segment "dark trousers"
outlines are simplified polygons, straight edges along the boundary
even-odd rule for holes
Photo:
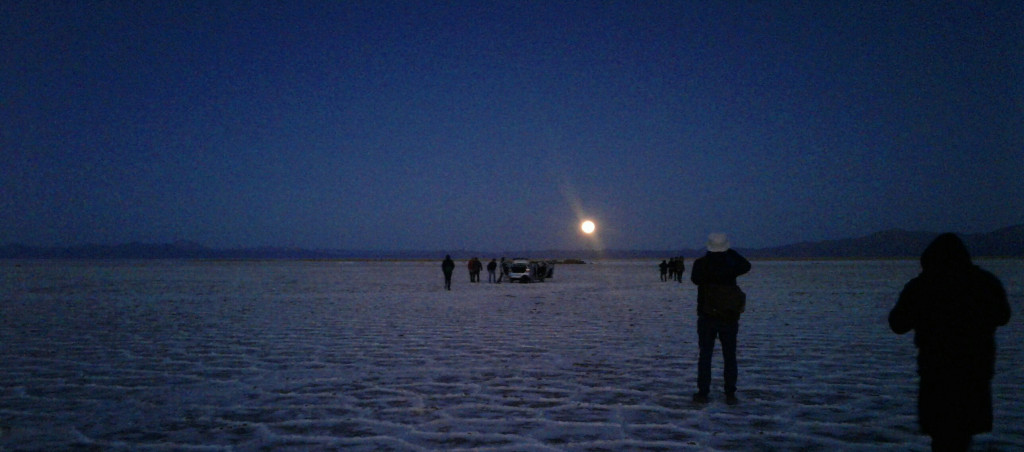
[[[699,345],[698,374],[698,391],[703,394],[708,394],[710,390],[712,357],[714,352],[716,338],[721,342],[722,346],[724,362],[724,393],[729,394],[736,393],[736,385],[738,372],[736,354],[738,327],[738,321],[724,321],[705,315],[698,315],[698,341]]]
[[[987,378],[970,377],[953,373],[948,374],[938,374],[930,373],[920,377],[918,405],[918,414],[922,430],[932,437],[932,451],[969,451],[973,433],[992,431],[992,406],[991,383]]]
[[[932,436],[932,444],[931,448],[933,452],[964,452],[969,450],[972,440],[972,435],[960,432],[954,432],[951,434],[937,434]]]
[[[446,291],[451,289],[451,285],[452,273],[448,272],[444,274],[445,283],[445,287]]]

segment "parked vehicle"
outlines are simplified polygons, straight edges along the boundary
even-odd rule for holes
[[[508,274],[510,281],[523,283],[542,282],[548,278],[553,277],[554,268],[554,264],[544,261],[533,261],[522,258],[514,258],[509,268]]]

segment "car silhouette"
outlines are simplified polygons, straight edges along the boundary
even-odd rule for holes
[[[547,278],[553,277],[554,265],[544,261],[533,261],[522,258],[514,258],[509,266],[508,274],[510,281],[523,283],[542,282]]]

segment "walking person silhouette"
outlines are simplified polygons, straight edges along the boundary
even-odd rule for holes
[[[451,258],[450,255],[446,255],[442,263],[442,269],[444,276],[444,282],[446,290],[451,290],[451,286],[452,274],[454,270],[455,266],[454,262]]]

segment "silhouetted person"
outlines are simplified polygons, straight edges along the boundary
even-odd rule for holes
[[[738,401],[736,396],[738,372],[736,354],[739,313],[728,313],[713,315],[705,313],[704,305],[709,302],[712,286],[737,286],[736,278],[750,271],[751,263],[730,247],[726,234],[712,233],[709,237],[706,254],[694,261],[691,274],[691,281],[698,286],[698,298],[697,302],[699,355],[698,364],[698,392],[694,394],[693,400],[698,403],[707,403],[710,390],[711,372],[711,364],[716,338],[721,342],[724,362],[724,389],[727,403],[734,404]]]
[[[495,271],[497,267],[497,262],[493,259],[488,263],[487,268],[489,276],[489,283],[495,283],[497,278],[496,279]]]
[[[932,437],[932,451],[963,451],[968,449],[974,434],[991,431],[993,422],[991,388],[996,354],[995,331],[997,327],[1007,324],[1011,314],[1005,290],[999,280],[992,274],[974,265],[965,244],[953,233],[939,235],[926,249],[920,257],[922,272],[906,284],[889,316],[889,326],[899,335],[915,329],[914,343],[918,349],[917,357],[919,380],[918,409],[919,421],[922,432]]]
[[[501,283],[504,278],[508,275],[509,268],[505,258],[506,257],[502,257],[499,265],[499,271],[500,271],[497,283]]]
[[[683,257],[676,257],[671,260],[670,264],[675,277],[675,280],[680,283],[682,282],[682,276],[685,271],[685,262]]]
[[[468,263],[467,265],[470,277],[470,281],[475,283],[480,281],[480,274],[482,270],[483,266],[479,259],[477,257],[473,257]]]
[[[664,282],[668,280],[667,275],[669,264],[664,260],[659,264],[660,280]]]
[[[446,256],[442,263],[442,270],[444,275],[445,281],[445,289],[450,291],[451,287],[452,273],[453,273],[455,266],[454,262],[449,255]]]

